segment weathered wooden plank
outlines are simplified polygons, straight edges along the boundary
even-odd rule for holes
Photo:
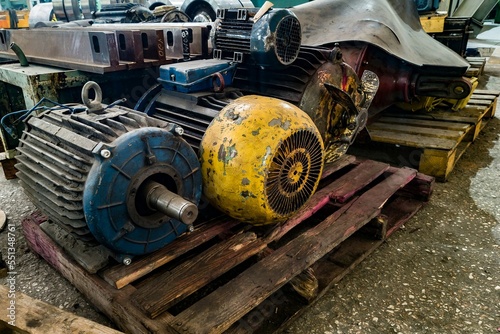
[[[111,285],[119,289],[144,276],[156,269],[194,248],[211,239],[217,235],[233,227],[240,223],[227,217],[207,222],[197,230],[178,239],[161,249],[145,257],[138,259],[128,266],[122,265],[117,265],[106,270],[102,273],[102,277]]]
[[[455,112],[441,111],[437,112],[425,113],[419,113],[405,114],[400,116],[403,117],[413,119],[422,119],[438,121],[456,122],[463,123],[467,123],[476,124],[478,116],[480,116],[482,111],[484,113],[484,107],[478,107],[480,106],[472,107],[474,106],[467,108],[467,113],[463,108],[459,111]],[[396,117],[396,114],[391,112],[387,114]]]
[[[414,179],[410,182],[404,187],[395,194],[399,196],[414,198],[425,202],[429,201],[430,197],[433,192],[435,184],[435,177],[431,176],[421,173],[417,173]]]
[[[468,101],[468,105],[488,106],[490,106],[492,102],[491,100],[487,100],[474,98],[472,98]]]
[[[234,267],[265,248],[267,245],[252,232],[249,232],[236,235],[216,245],[190,260],[185,261],[170,271],[142,285],[132,294],[131,299],[150,317],[155,318],[177,302],[183,299]]]
[[[345,203],[359,191],[369,184],[385,172],[390,166],[387,164],[371,160],[365,160],[360,163],[351,173],[347,174],[343,177],[336,180],[331,183],[329,197],[339,203]]]
[[[169,334],[176,334],[167,324],[172,319],[172,315],[166,313],[153,321],[144,316],[136,306],[132,305],[128,297],[136,289],[129,285],[120,290],[115,289],[97,275],[90,274],[86,271],[73,260],[42,231],[37,223],[32,219],[29,218],[22,221],[22,226],[25,237],[32,250],[41,256],[62,275],[67,279],[97,308],[113,320],[116,325],[126,332],[141,334],[160,333]]]
[[[392,132],[399,132],[407,134],[411,134],[420,135],[428,137],[450,139],[454,140],[458,140],[464,135],[464,131],[451,130],[434,128],[423,127],[419,126],[398,124],[393,124],[381,123],[377,122],[372,124],[367,128],[369,132],[376,130]]]
[[[471,97],[471,99],[476,100],[486,100],[490,101],[490,104],[495,98],[499,97],[497,95],[481,94],[473,94]]]
[[[372,130],[368,129],[369,133],[372,140],[374,141],[407,146],[419,148],[431,148],[449,150],[453,149],[457,144],[457,142],[453,140],[440,138],[433,138],[425,136],[412,134],[398,133],[388,131],[376,130]]]
[[[371,182],[389,168],[390,165],[370,160],[361,163],[350,172],[340,177],[316,192],[308,201],[294,216],[278,227],[274,229],[270,235],[265,239],[269,242],[281,239],[286,233],[306,219],[310,217],[318,211],[333,199],[341,203],[345,202],[355,194],[359,190]]]
[[[398,117],[389,117],[385,116],[378,119],[376,123],[402,124],[415,126],[420,127],[424,127],[431,128],[452,130],[465,131],[470,127],[470,123],[462,123],[441,121],[435,120],[417,119]]]
[[[5,178],[8,179],[15,179],[16,177],[17,169],[15,168],[16,160],[16,159],[12,158],[14,159],[9,159],[1,160],[0,163],[2,167],[4,174]]]
[[[474,91],[474,95],[475,94],[481,95],[480,94],[486,95],[490,95],[499,96],[500,94],[500,90],[487,90],[477,89]]]
[[[8,317],[8,311],[11,306],[10,301],[15,301],[14,305],[15,309],[14,313],[16,327],[24,331],[24,333],[37,334],[73,334],[81,333],[83,328],[86,334],[123,334],[123,332],[118,331],[61,309],[52,305],[46,303],[32,298],[20,292],[15,292],[15,299],[8,299],[9,291],[6,286],[0,285],[0,308],[3,312],[0,312],[0,319],[8,323],[11,321]],[[3,329],[0,323],[0,333],[10,333],[7,329]]]
[[[421,201],[413,198],[402,197],[398,197],[393,201],[384,206],[382,210],[382,214],[387,218],[387,229],[386,233],[385,238],[387,238],[391,235],[397,230],[407,221],[425,204]]]
[[[227,284],[218,289],[179,314],[172,323],[173,327],[180,332],[191,333],[218,333],[222,332],[291,279],[322,257],[340,243],[346,239],[362,226],[380,213],[381,208],[392,194],[409,182],[415,177],[416,171],[408,169],[402,169],[388,177],[356,199],[350,209],[339,218],[333,221],[328,218],[315,227],[300,235],[286,245],[280,248],[251,267]]]
[[[333,163],[326,164],[323,171],[322,176],[322,178],[325,178],[334,173],[352,164],[356,161],[356,157],[352,155],[345,154],[342,156],[337,160]]]

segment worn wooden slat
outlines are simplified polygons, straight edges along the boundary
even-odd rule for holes
[[[225,217],[216,221],[208,222],[198,229],[189,234],[177,239],[163,248],[147,256],[133,262],[130,266],[121,265],[117,265],[106,270],[102,273],[102,277],[111,285],[119,289],[144,276],[156,269],[194,248],[211,239],[224,231],[228,230],[239,223],[235,220]]]
[[[362,226],[380,213],[381,208],[389,197],[415,177],[416,171],[408,169],[402,169],[388,177],[356,199],[350,209],[339,218],[333,221],[327,218],[315,227],[300,235],[286,245],[280,248],[248,269],[237,277],[179,314],[172,323],[173,328],[182,333],[221,333],[232,324],[295,276],[318,260],[340,243],[346,239]]]
[[[407,221],[423,206],[423,202],[419,200],[412,198],[399,197],[390,203],[384,206],[382,213],[387,217],[388,221],[386,234],[386,238],[393,234],[397,230]]]
[[[374,124],[378,123],[401,124],[410,125],[418,127],[424,127],[438,129],[456,130],[461,131],[466,131],[470,125],[469,123],[462,123],[441,121],[433,120],[419,119],[415,119],[399,117],[382,117]]]
[[[403,188],[396,193],[398,196],[414,198],[425,202],[429,201],[430,197],[433,192],[435,184],[435,177],[427,175],[419,172],[411,182],[410,182]]]
[[[4,175],[7,180],[16,178],[16,174],[18,171],[15,167],[16,161],[17,163],[16,159],[6,159],[0,161],[4,174]]]
[[[497,95],[481,94],[473,94],[471,98],[471,99],[476,100],[489,100],[490,102],[491,103],[494,99],[498,97]]]
[[[38,334],[57,334],[80,333],[83,328],[86,334],[123,334],[123,333],[108,327],[60,309],[54,306],[32,298],[20,292],[15,292],[15,299],[10,299],[15,301],[15,323],[17,328],[23,330],[23,333]],[[0,308],[4,311],[0,313],[0,319],[8,323],[11,321],[7,316],[10,303],[8,296],[10,292],[6,286],[0,285]],[[0,333],[12,333],[6,328],[2,328],[2,324],[0,324]]]
[[[346,154],[345,154],[333,163],[325,164],[325,166],[322,174],[322,178],[325,178],[334,173],[352,164],[356,161],[356,157],[352,155]]]
[[[397,124],[378,123],[379,122],[371,124],[368,128],[369,132],[376,130],[392,132],[399,132],[407,134],[414,134],[429,137],[450,139],[455,140],[459,140],[464,133],[464,131],[451,130],[432,128],[409,125]]]
[[[344,177],[334,181],[331,184],[329,196],[333,200],[340,203],[345,203],[357,192],[369,184],[385,172],[390,166],[387,164],[371,160],[365,160],[367,161],[362,161],[348,177]]]
[[[491,105],[492,101],[491,100],[487,100],[472,98],[468,101],[468,105],[472,105],[487,106]]]
[[[267,238],[267,242],[278,240],[294,227],[306,219],[310,217],[318,211],[333,199],[341,203],[345,202],[359,190],[371,182],[389,168],[390,165],[370,160],[359,163],[350,173],[343,175],[315,193],[301,209],[291,218],[277,228],[276,227]]]
[[[131,299],[150,317],[155,318],[171,306],[189,295],[229,270],[265,248],[267,245],[252,232],[239,234],[222,242],[221,242],[204,252],[190,260],[184,262],[169,272],[154,279],[149,281],[132,294]]]
[[[432,148],[450,150],[454,148],[457,144],[457,142],[453,140],[440,138],[433,138],[425,136],[419,135],[400,133],[388,132],[390,131],[372,130],[374,131],[369,130],[370,137],[374,141],[407,146],[419,148]]]
[[[476,89],[474,92],[474,94],[490,95],[499,96],[500,94],[500,90],[488,90]]]
[[[406,117],[412,119],[421,119],[454,122],[465,123],[469,123],[473,124],[477,123],[477,119],[485,110],[485,108],[477,106],[476,107],[470,106],[472,107],[462,109],[457,112],[447,112],[443,111],[428,113],[419,113],[405,114],[401,117]],[[387,115],[396,116],[396,113],[390,113]]]

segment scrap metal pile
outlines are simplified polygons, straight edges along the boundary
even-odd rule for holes
[[[84,89],[84,105],[58,106],[28,118],[19,149],[19,177],[29,196],[53,220],[73,234],[105,245],[117,259],[148,253],[162,247],[192,227],[202,194],[211,205],[230,216],[255,225],[272,224],[284,221],[304,205],[317,189],[324,163],[333,163],[343,155],[370,117],[388,105],[422,95],[461,98],[470,94],[470,84],[461,77],[467,69],[466,62],[417,28],[417,11],[413,1],[337,1],[318,0],[292,9],[226,9],[218,11],[218,19],[214,24],[118,25],[101,25],[78,29],[38,29],[30,31],[0,31],[0,54],[13,56],[7,46],[12,42],[19,44],[30,60],[53,65],[68,66],[98,73],[161,64],[158,85],[151,87],[136,105],[136,111],[114,105],[106,106],[97,101],[88,101],[89,87]],[[38,48],[34,45],[43,35],[45,44],[59,45],[61,49]]]

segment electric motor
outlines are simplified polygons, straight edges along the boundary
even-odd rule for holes
[[[182,138],[182,130],[179,126],[149,117],[144,114],[124,107],[100,105],[100,88],[94,82],[84,86],[85,105],[71,105],[55,107],[37,116],[31,116],[26,122],[26,127],[19,147],[16,166],[21,185],[34,204],[44,212],[51,220],[81,239],[96,240],[117,256],[145,254],[161,248],[189,229],[197,216],[202,184],[199,161],[194,151]],[[89,88],[96,90],[96,101],[88,100]]]
[[[284,101],[268,97],[249,95],[237,99],[222,109],[209,125],[203,137],[200,147],[200,154],[203,179],[203,191],[210,203],[232,217],[257,225],[261,225],[283,221],[303,206],[314,193],[319,183],[323,167],[324,155],[323,141],[319,132],[310,117],[297,107]]]
[[[297,58],[301,44],[301,30],[299,21],[289,9],[271,9],[257,19],[257,9],[253,9],[226,9],[217,11],[218,19],[215,23],[212,41],[214,49],[214,57],[218,59],[228,58],[238,62],[252,63],[261,66],[280,66],[289,65],[294,62]]]

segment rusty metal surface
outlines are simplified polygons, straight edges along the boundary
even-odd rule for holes
[[[302,39],[303,45],[315,46],[326,45],[331,45],[335,42],[344,42],[353,41],[364,42],[375,45],[398,58],[418,66],[438,66],[450,73],[460,74],[465,72],[469,65],[466,61],[457,54],[429,36],[421,27],[414,1],[410,0],[317,0],[292,8],[292,10],[300,20],[303,34]]]

